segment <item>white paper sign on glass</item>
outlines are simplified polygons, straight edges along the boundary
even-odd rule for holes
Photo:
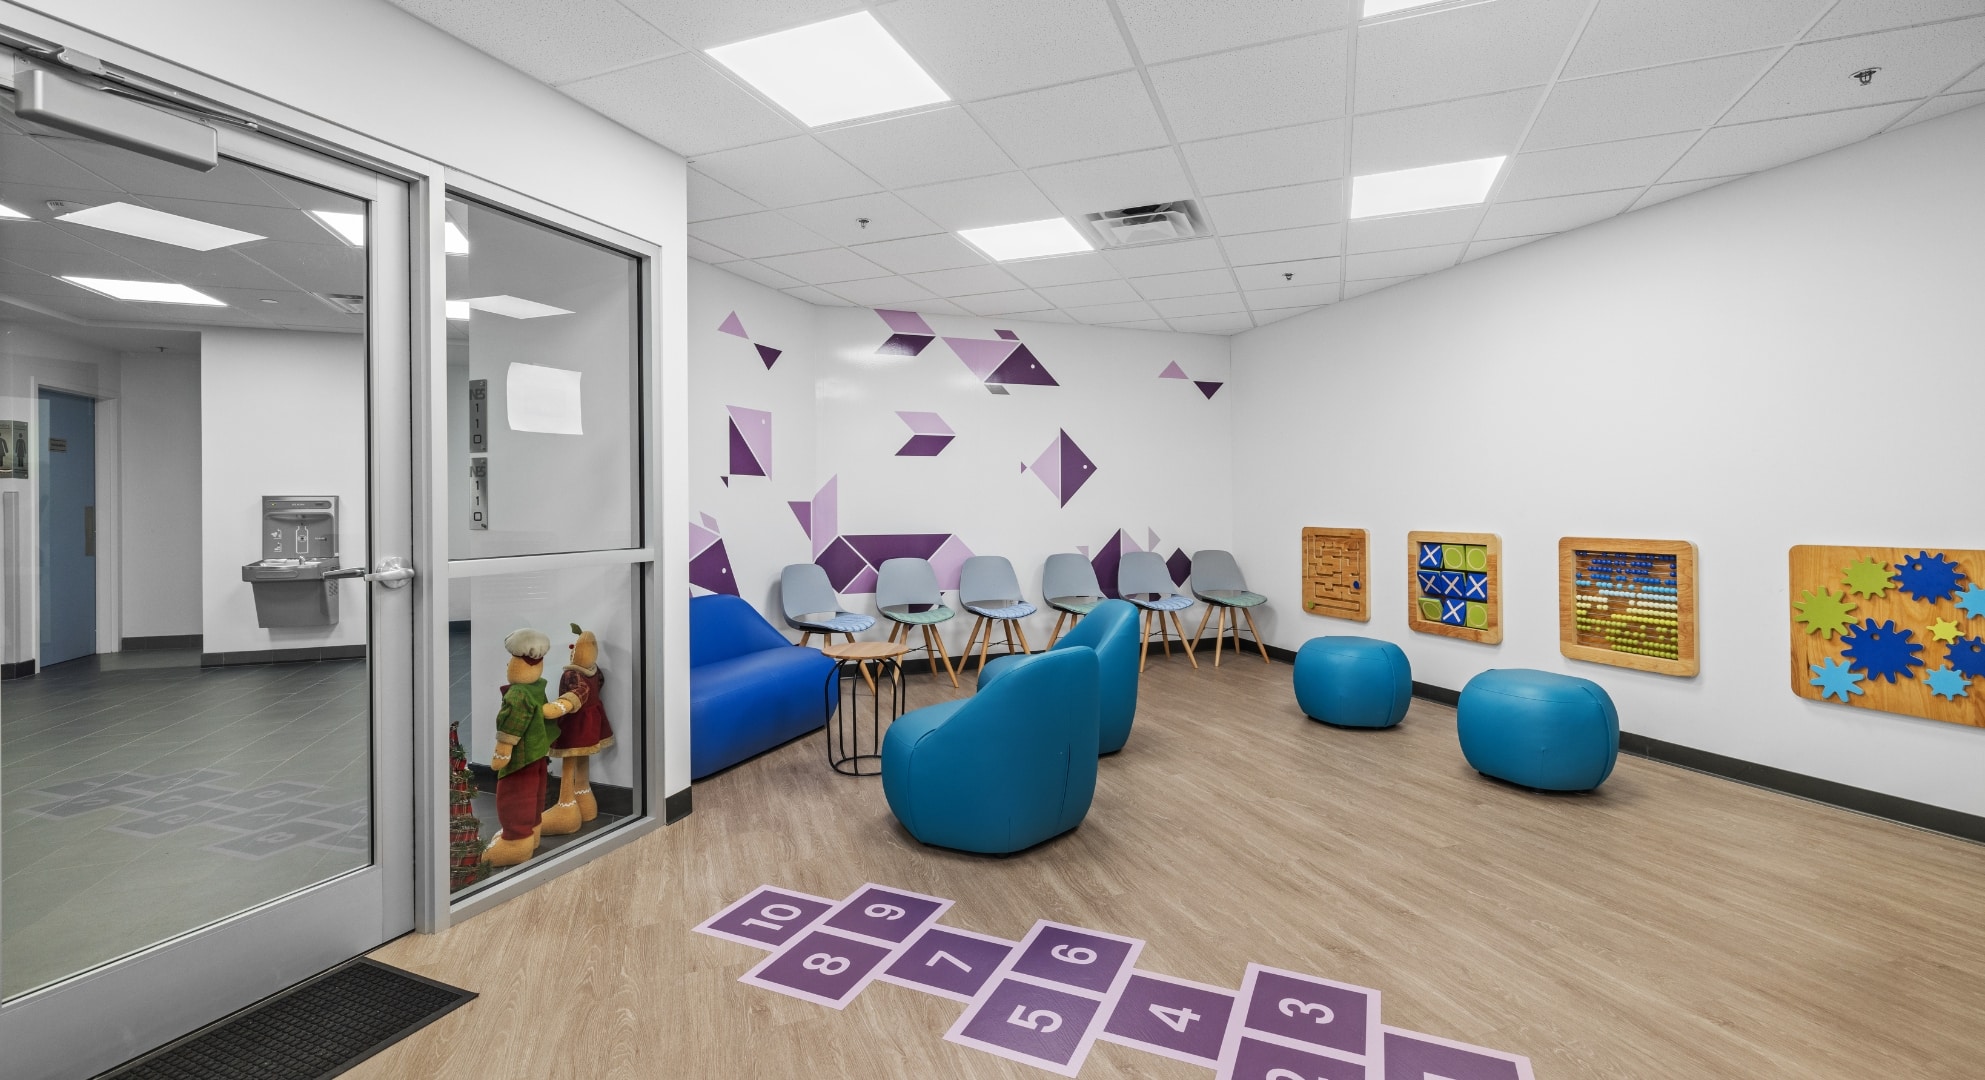
[[[507,412],[508,423],[512,431],[575,435],[583,434],[581,408],[581,372],[530,364],[513,363],[508,366],[506,382]]]

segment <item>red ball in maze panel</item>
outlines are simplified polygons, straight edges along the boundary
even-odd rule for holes
[[[1239,1043],[1233,1067],[1219,1074],[1218,1080],[1367,1080],[1366,1065],[1244,1036]]]
[[[1099,1037],[1196,1064],[1217,1067],[1236,997],[1235,992],[1138,972],[1132,973]]]
[[[979,1004],[965,1013],[945,1038],[1068,1076],[1076,1076],[1094,1039],[1089,1030],[1103,1004],[1099,1000],[1017,979],[1003,978]]]
[[[1534,1080],[1530,1063],[1525,1057],[1393,1028],[1384,1028],[1383,1033],[1383,1068],[1381,1080]]]
[[[1242,988],[1244,1028],[1362,1058],[1374,1052],[1378,1033],[1379,991],[1250,964]]]
[[[1015,943],[933,925],[911,943],[883,974],[888,981],[909,985],[961,1001],[970,1001],[1014,949]]]
[[[694,929],[699,932],[763,948],[776,949],[810,926],[834,907],[833,902],[817,897],[766,887],[761,887]]]
[[[892,949],[823,930],[811,930],[749,971],[740,981],[835,1008],[842,1008],[862,989],[892,953]]]
[[[1130,963],[1143,942],[1045,922],[1039,924],[1012,967],[1013,972],[1099,994],[1107,992],[1122,969]]]
[[[892,943],[906,941],[925,925],[951,906],[951,901],[895,890],[868,884],[825,920],[824,926]]]

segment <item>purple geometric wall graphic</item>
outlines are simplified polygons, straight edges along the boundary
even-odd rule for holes
[[[1003,339],[1017,341],[1018,339],[1016,332],[1008,330],[1001,329],[995,331],[996,336]]]
[[[1183,585],[1189,576],[1191,569],[1191,560],[1182,550],[1176,548],[1165,564],[1175,585]]]
[[[772,429],[770,412],[727,405],[729,416],[729,471],[731,475],[758,476],[770,478]]]
[[[937,456],[955,438],[955,432],[935,412],[898,411],[897,415],[910,427],[913,437],[896,452],[896,456]]]
[[[892,333],[877,350],[877,355],[918,356],[935,338],[935,332],[919,314],[914,312],[884,309],[876,309],[876,313],[891,329]]]
[[[1158,550],[1160,543],[1160,538],[1153,528],[1147,527],[1147,541],[1145,547],[1146,550],[1154,551]]]
[[[689,524],[691,558],[689,570],[689,578],[691,586],[713,593],[740,595],[724,543],[717,530],[717,523],[709,514],[702,514],[701,523],[693,522]]]
[[[804,533],[811,539],[812,517],[812,501],[789,501],[788,505],[797,519]]]
[[[989,384],[1054,386],[1059,385],[1024,344],[1014,349],[1012,353],[985,381]]]
[[[1103,593],[1108,597],[1117,598],[1121,596],[1118,586],[1118,563],[1124,553],[1144,550],[1124,530],[1117,530],[1108,541],[1097,550],[1091,561]]]
[[[720,332],[748,340],[748,336],[736,312],[732,311],[718,328]]]
[[[775,363],[782,354],[782,350],[761,344],[755,344],[755,348],[767,369],[771,369]]]
[[[985,381],[997,371],[1005,360],[1021,347],[1016,341],[944,337],[944,341],[979,381]]]
[[[1194,385],[1201,391],[1205,398],[1210,400],[1220,388],[1224,385],[1222,382],[1202,381],[1195,380]]]
[[[1185,380],[1189,378],[1178,363],[1175,361],[1168,364],[1166,368],[1161,372],[1159,379],[1172,379]]]
[[[823,568],[836,591],[849,594],[872,593],[876,583],[876,570],[886,559],[900,557],[923,558],[931,562],[940,589],[956,590],[963,562],[974,554],[961,539],[951,533],[909,534],[838,534],[838,477],[832,477],[809,503],[788,503],[813,545],[815,563]]]
[[[1058,500],[1061,506],[1066,506],[1076,493],[1095,474],[1096,466],[1063,430],[1035,462],[1031,466],[1033,472]]]

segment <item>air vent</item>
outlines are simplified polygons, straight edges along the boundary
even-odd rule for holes
[[[1189,199],[1094,213],[1084,215],[1084,223],[1103,248],[1119,248],[1164,243],[1209,235],[1201,209]]]
[[[328,305],[342,312],[361,315],[365,313],[365,299],[362,295],[350,294],[333,294],[318,294]]]

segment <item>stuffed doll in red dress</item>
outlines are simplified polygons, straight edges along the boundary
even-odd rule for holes
[[[559,801],[543,815],[542,832],[548,836],[575,832],[598,815],[597,803],[589,784],[590,758],[612,744],[614,736],[600,697],[604,678],[597,665],[599,648],[595,634],[570,624],[577,639],[570,647],[572,657],[560,675],[558,703],[565,707],[556,738],[551,745],[550,755],[561,760]]]
[[[490,763],[497,776],[495,796],[501,831],[484,852],[483,859],[493,868],[517,865],[527,860],[535,853],[543,829],[541,820],[547,783],[548,758],[561,733],[557,722],[571,707],[567,700],[546,701],[546,683],[542,676],[543,660],[551,645],[546,635],[534,629],[518,629],[505,637],[503,644],[511,656],[506,669],[507,684],[501,688],[502,701],[497,718],[496,748]]]

